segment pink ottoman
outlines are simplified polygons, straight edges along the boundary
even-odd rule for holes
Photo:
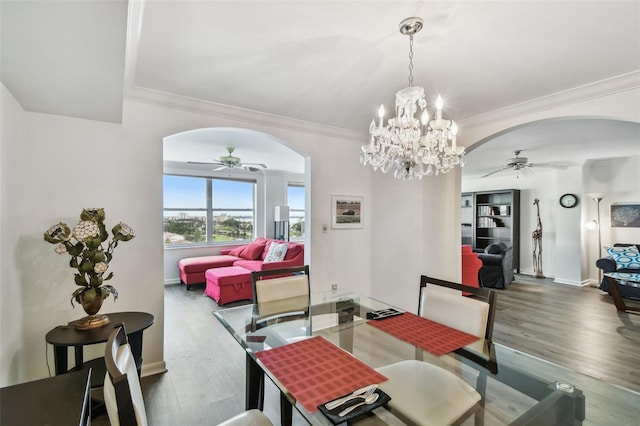
[[[238,257],[229,255],[215,255],[211,256],[203,256],[179,259],[178,264],[181,281],[186,285],[188,290],[190,285],[205,283],[205,271],[212,268],[218,268],[232,266],[235,261],[240,260]]]
[[[225,267],[210,269],[205,272],[206,284],[205,294],[211,297],[220,305],[240,300],[253,299],[251,280],[251,272],[244,268],[236,266]]]

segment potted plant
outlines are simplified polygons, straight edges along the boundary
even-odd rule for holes
[[[80,215],[80,220],[72,229],[66,224],[61,222],[50,227],[44,234],[45,241],[56,245],[55,252],[61,255],[67,252],[71,257],[69,266],[77,271],[74,275],[74,280],[78,288],[72,293],[71,300],[72,307],[74,301],[82,305],[89,316],[95,316],[101,307],[103,300],[111,294],[116,301],[118,294],[117,290],[111,285],[104,283],[114,277],[113,271],[107,272],[115,250],[119,242],[127,242],[135,237],[133,229],[122,221],[112,228],[111,240],[105,245],[109,237],[104,223],[105,213],[103,208],[84,208]],[[102,318],[102,325],[109,323]],[[97,318],[90,318],[95,323]]]

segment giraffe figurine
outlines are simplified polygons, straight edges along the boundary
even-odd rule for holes
[[[534,277],[539,278],[545,278],[542,269],[542,225],[540,217],[539,200],[537,197],[532,204],[535,205],[537,210],[537,227],[532,233],[533,257],[533,263]]]

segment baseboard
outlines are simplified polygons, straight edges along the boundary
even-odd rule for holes
[[[586,279],[581,282],[582,287],[583,286],[596,287],[597,289],[600,285],[600,282],[596,280],[592,279]]]
[[[181,283],[180,278],[170,278],[164,280],[164,285],[168,285],[177,284]]]
[[[591,284],[588,282],[582,281],[582,282],[574,280],[560,278],[549,275],[545,275],[545,279],[552,279],[554,283],[576,286],[586,286]],[[529,275],[527,276],[533,277],[534,271],[528,271],[520,270],[520,274],[525,275]]]
[[[560,278],[554,278],[554,283],[576,286],[585,286],[584,281],[582,282],[577,281],[573,280],[569,280]]]
[[[533,270],[520,270],[520,272],[514,275],[525,275],[529,277],[530,278],[535,279],[536,277],[534,276],[535,274]],[[542,277],[539,278],[546,279],[554,279],[555,277],[551,275],[545,275]]]
[[[141,371],[141,376],[144,377],[167,372],[166,363],[163,361],[151,364],[144,364]]]

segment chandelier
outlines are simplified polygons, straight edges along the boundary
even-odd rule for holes
[[[392,170],[395,178],[406,180],[421,179],[425,175],[429,176],[450,171],[457,165],[464,166],[464,147],[456,145],[457,126],[454,121],[442,119],[443,100],[439,95],[437,99],[435,115],[430,121],[423,87],[413,86],[413,36],[423,28],[423,20],[414,16],[401,21],[399,28],[401,33],[409,36],[409,86],[396,93],[395,117],[388,120],[386,125],[382,124],[385,111],[382,104],[378,110],[379,122],[372,121],[369,128],[370,138],[369,143],[361,147],[360,162],[364,165],[371,164],[375,170],[380,169],[384,174]],[[418,113],[420,118],[415,118]]]

